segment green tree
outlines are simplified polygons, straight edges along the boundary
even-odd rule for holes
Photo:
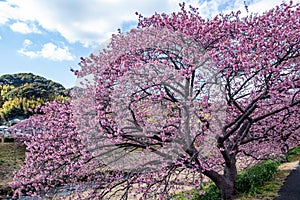
[[[9,92],[14,89],[14,86],[13,85],[9,85],[3,84],[4,85],[0,85],[0,106],[1,108],[3,104],[6,100],[6,97]]]
[[[0,77],[0,87],[1,91],[0,95],[0,115],[2,122],[7,121],[15,117],[20,116],[27,117],[34,113],[31,111],[38,106],[42,105],[46,102],[51,102],[55,100],[61,101],[67,99],[66,90],[61,84],[54,82],[43,77],[35,75],[31,73],[20,73],[16,74],[10,74],[4,75]]]

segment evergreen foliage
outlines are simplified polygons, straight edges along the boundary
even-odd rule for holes
[[[53,81],[40,76],[29,73],[18,73],[16,74],[7,74],[0,77],[0,123],[6,123],[10,120],[16,117],[27,117],[33,114],[32,110],[38,106],[42,105],[46,102],[52,101],[54,100],[63,99],[67,97],[65,93],[66,89],[60,84]]]

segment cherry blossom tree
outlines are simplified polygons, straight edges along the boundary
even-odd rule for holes
[[[95,154],[113,164],[111,168],[122,167],[135,172],[127,180],[129,185],[139,182],[138,192],[144,192],[144,198],[150,198],[153,193],[160,196],[169,195],[169,191],[183,184],[179,174],[186,173],[198,174],[189,184],[198,184],[203,174],[211,179],[221,189],[224,200],[233,198],[235,178],[238,170],[256,160],[278,157],[288,147],[299,146],[299,5],[283,4],[261,15],[251,15],[241,19],[238,13],[220,15],[208,21],[202,19],[195,8],[186,11],[183,4],[181,12],[169,15],[163,14],[156,14],[148,18],[140,16],[139,26],[128,33],[113,36],[111,44],[98,56],[92,55],[82,61],[79,75],[83,77],[92,74],[93,80],[85,84],[84,94],[77,102],[91,106],[82,113],[90,113],[89,117],[79,119],[88,122],[92,125],[81,128]],[[138,157],[133,166],[132,157]],[[119,153],[122,147],[125,153]]]
[[[44,133],[39,135],[44,138],[55,133],[59,137],[71,134],[75,131],[80,141],[75,140],[73,145],[84,144],[76,147],[76,152],[83,156],[84,162],[77,160],[71,165],[66,165],[69,170],[54,174],[55,181],[63,180],[64,175],[82,174],[75,170],[84,168],[93,173],[87,178],[69,181],[78,183],[83,180],[84,184],[80,188],[85,191],[81,198],[93,198],[104,199],[115,198],[165,199],[173,195],[177,191],[198,187],[207,177],[214,182],[221,191],[222,199],[233,199],[235,194],[235,181],[238,171],[261,160],[268,159],[277,159],[290,148],[300,145],[299,120],[300,95],[299,93],[300,5],[291,3],[281,5],[261,15],[252,15],[242,18],[238,12],[225,15],[219,15],[209,21],[201,18],[196,8],[186,9],[183,3],[180,12],[169,14],[156,14],[150,17],[139,16],[139,26],[127,33],[113,35],[110,44],[98,55],[83,58],[80,64],[81,70],[74,72],[83,82],[73,96],[71,112],[67,118],[58,106],[53,114],[42,117],[43,124],[38,119],[33,127],[48,127],[39,129]],[[26,176],[33,174],[45,177],[43,169],[29,165],[34,162],[29,157],[42,153],[38,150],[29,153],[24,170],[29,172]],[[42,148],[54,145],[34,138]],[[19,189],[32,184],[27,178],[21,185],[16,185]],[[61,163],[66,158],[58,156],[53,162]],[[39,159],[44,162],[53,159],[45,156]],[[58,148],[64,148],[71,143],[64,143]],[[15,180],[22,180],[22,174],[17,176]],[[91,164],[85,155],[90,155]],[[79,162],[81,167],[75,167]]]
[[[54,194],[60,188],[67,185],[69,187],[74,184],[79,184],[79,181],[85,179],[87,175],[90,175],[88,166],[92,164],[90,154],[84,149],[82,144],[75,129],[74,123],[72,119],[72,113],[69,102],[55,102],[39,108],[40,114],[35,115],[25,120],[10,128],[11,131],[18,136],[18,142],[23,142],[26,146],[26,158],[25,163],[14,177],[14,181],[10,186],[15,189],[15,196],[29,195],[30,196]]]

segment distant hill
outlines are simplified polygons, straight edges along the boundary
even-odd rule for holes
[[[43,86],[45,87],[43,88],[56,93],[62,94],[64,93],[66,89],[62,85],[51,80],[49,80],[43,77],[29,73],[19,73],[15,74],[10,74],[2,75],[0,78],[0,85],[2,84],[8,85],[12,85],[16,88],[20,87],[26,84],[31,84],[35,85],[32,87],[36,88],[35,87]]]
[[[66,89],[60,84],[53,81],[40,76],[29,73],[19,73],[15,74],[8,74],[0,76],[0,124],[8,121],[13,118],[18,116],[27,117],[33,113],[29,109],[33,109],[37,106],[42,105],[46,102],[52,101],[56,99],[62,99],[67,97],[66,93]]]

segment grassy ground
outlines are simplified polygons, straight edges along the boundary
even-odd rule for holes
[[[19,169],[20,164],[24,161],[25,155],[25,147],[21,146],[16,143],[0,143],[0,198],[1,200],[1,196],[6,196],[8,192],[9,194],[11,191],[9,187],[9,183],[13,180],[14,173]]]
[[[240,194],[239,200],[244,200],[263,199],[266,200],[273,199],[278,196],[278,192],[282,185],[283,185],[286,178],[289,174],[291,170],[289,168],[285,168],[283,169],[278,171],[275,175],[273,180],[267,182],[262,186],[259,189],[255,194],[247,194],[249,195],[244,194]],[[292,163],[300,161],[300,146],[295,148],[288,153],[286,157],[288,162]],[[281,165],[285,165],[285,162],[284,164]]]
[[[237,198],[237,200],[256,200],[260,199],[267,200],[272,200],[276,197],[278,196],[278,192],[281,187],[283,184],[287,176],[289,175],[290,171],[291,170],[285,170],[283,171],[278,171],[275,175],[273,180],[266,182],[263,186],[259,187],[256,193],[243,194],[239,194]]]
[[[239,194],[238,198],[236,199],[241,200],[257,200],[255,199],[272,200],[278,196],[278,192],[284,183],[291,170],[289,167],[283,168],[281,170],[279,166],[279,169],[272,180],[267,182],[262,186],[258,189],[256,193],[244,194]],[[300,161],[300,146],[299,146],[290,151],[287,155],[287,162],[292,163]],[[288,163],[284,163],[281,165],[285,165]]]

